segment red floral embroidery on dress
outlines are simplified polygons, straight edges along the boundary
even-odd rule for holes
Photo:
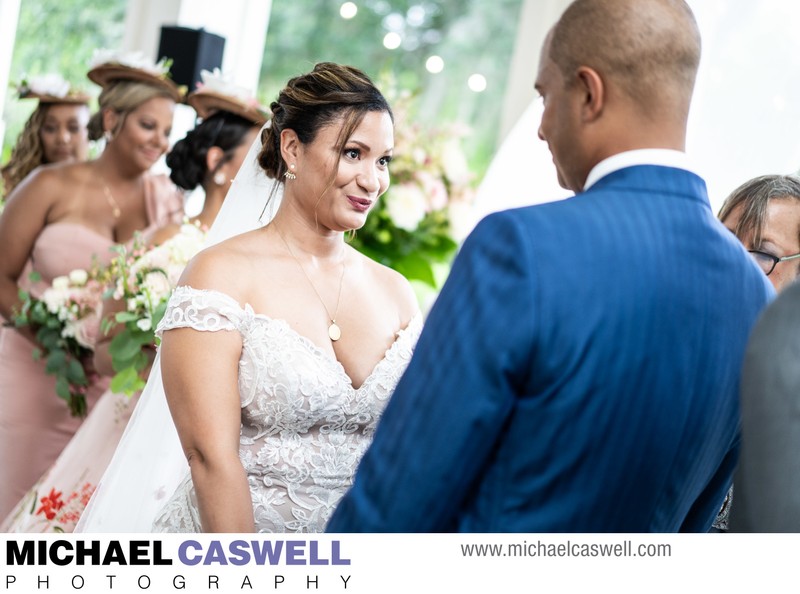
[[[78,489],[72,492],[64,500],[62,491],[57,491],[53,487],[48,495],[40,499],[41,505],[33,515],[44,515],[48,522],[54,522],[51,526],[54,531],[59,532],[72,531],[84,510],[95,489],[95,485],[86,482]]]
[[[62,493],[53,488],[47,496],[41,498],[40,501],[42,504],[36,512],[36,515],[44,514],[48,520],[52,520],[56,517],[56,512],[62,508],[65,503],[61,498]]]

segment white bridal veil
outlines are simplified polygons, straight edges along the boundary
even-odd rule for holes
[[[76,527],[76,532],[150,532],[154,518],[185,476],[188,468],[167,404],[161,377],[160,355],[157,355],[147,383],[110,464]],[[258,165],[257,158],[261,145],[259,133],[253,143],[206,238],[205,248],[230,237],[262,226],[274,216],[281,192],[277,192],[266,210],[264,206],[274,183]]]

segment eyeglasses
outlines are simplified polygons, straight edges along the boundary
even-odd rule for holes
[[[800,253],[783,257],[779,257],[757,250],[748,250],[751,255],[764,273],[768,276],[772,273],[776,265],[780,262],[800,258]]]

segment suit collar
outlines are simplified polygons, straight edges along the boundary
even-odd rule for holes
[[[587,190],[599,180],[611,173],[618,170],[636,165],[658,165],[685,170],[695,173],[685,152],[668,149],[639,149],[616,154],[601,161],[589,172],[584,185],[583,191]]]

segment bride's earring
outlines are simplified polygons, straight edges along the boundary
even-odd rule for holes
[[[106,144],[110,143],[113,137],[112,132],[109,130],[105,130],[103,133],[103,137]]]
[[[225,184],[226,178],[225,174],[223,172],[219,171],[214,175],[213,180],[215,184],[221,186]]]
[[[296,165],[292,164],[289,166],[290,170],[285,171],[284,176],[285,178],[291,180],[295,180],[297,176],[296,175],[293,170],[294,170]]]

